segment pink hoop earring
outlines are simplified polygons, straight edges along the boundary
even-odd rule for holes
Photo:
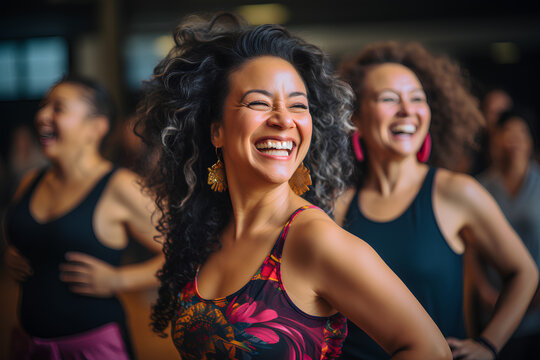
[[[363,162],[364,160],[364,155],[360,144],[359,135],[357,131],[355,131],[352,136],[352,142],[354,151],[356,158],[359,162]]]
[[[432,142],[430,134],[428,133],[420,149],[416,154],[417,158],[418,161],[424,163],[428,160],[430,155],[432,144]]]

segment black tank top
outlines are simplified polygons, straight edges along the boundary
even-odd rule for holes
[[[68,251],[82,252],[102,260],[114,266],[118,266],[121,260],[122,250],[112,249],[102,244],[96,237],[93,226],[95,208],[105,188],[115,169],[102,177],[82,201],[68,213],[44,223],[37,222],[30,212],[30,200],[45,171],[41,172],[20,200],[9,208],[6,217],[8,239],[29,261],[35,273],[22,284],[22,297],[20,307],[20,319],[23,329],[32,337],[50,338],[75,334],[96,328],[107,323],[115,322],[125,331],[125,315],[120,302],[116,297],[101,298],[79,295],[70,291],[68,285],[59,279],[59,265],[66,262],[65,255]]]
[[[344,229],[361,238],[369,244],[404,283],[419,301],[440,329],[444,336],[463,338],[466,337],[463,308],[463,266],[462,257],[451,249],[441,232],[434,214],[432,202],[433,187],[436,168],[430,168],[418,193],[408,208],[396,219],[386,222],[379,222],[367,219],[358,206],[358,191],[354,197],[345,218]],[[349,332],[343,347],[342,359],[357,359],[369,360],[390,358],[370,337],[353,323],[348,323]]]

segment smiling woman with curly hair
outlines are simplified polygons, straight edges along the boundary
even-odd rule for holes
[[[476,132],[483,121],[475,100],[469,93],[459,66],[445,57],[434,56],[419,44],[387,42],[370,45],[359,54],[341,64],[341,76],[352,86],[357,98],[353,118],[357,129],[353,136],[353,145],[357,160],[357,170],[351,181],[351,187],[336,204],[336,221],[353,234],[365,239],[397,274],[425,308],[447,338],[456,358],[489,359],[494,357],[518,324],[536,287],[538,275],[530,256],[490,195],[472,177],[448,170],[454,169],[467,146],[473,143]],[[497,267],[506,284],[494,316],[477,340],[466,339],[464,311],[463,253],[474,248]],[[376,343],[380,341],[366,329],[352,324],[343,351],[346,358],[387,359],[388,355]]]
[[[154,330],[162,334],[172,321],[173,340],[183,359],[217,358],[224,359],[329,359],[338,357],[346,331],[345,315],[371,332],[396,359],[450,359],[450,352],[439,331],[408,290],[365,243],[342,230],[327,214],[332,211],[335,197],[343,191],[353,163],[348,151],[353,94],[347,85],[335,77],[328,58],[317,48],[291,35],[279,25],[248,27],[231,14],[221,14],[209,21],[190,19],[177,28],[174,49],[156,68],[140,110],[139,128],[147,142],[159,149],[159,161],[147,177],[147,187],[157,195],[157,203],[163,214],[159,228],[163,235],[166,262],[159,274],[161,287],[152,317]]]

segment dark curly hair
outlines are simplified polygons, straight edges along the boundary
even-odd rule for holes
[[[136,130],[151,147],[158,147],[159,159],[154,168],[146,172],[146,188],[154,192],[161,215],[158,227],[164,241],[165,264],[158,274],[161,284],[158,301],[154,304],[151,317],[153,330],[163,336],[178,304],[177,294],[189,281],[193,280],[197,269],[219,245],[219,237],[232,215],[232,206],[228,193],[214,193],[207,184],[208,169],[216,160],[215,150],[211,142],[211,124],[221,121],[224,101],[227,94],[229,75],[250,59],[266,55],[280,57],[293,65],[305,83],[313,125],[312,142],[304,163],[310,169],[313,186],[303,197],[330,213],[336,196],[346,187],[344,179],[352,173],[353,161],[347,150],[349,146],[348,134],[352,129],[350,122],[354,95],[346,83],[338,79],[327,56],[319,49],[290,34],[283,27],[276,25],[249,26],[233,14],[221,13],[208,21],[190,17],[177,28],[174,35],[175,45],[168,55],[156,66],[153,77],[145,85],[145,95],[138,108],[139,120]]]
[[[478,106],[478,100],[469,92],[470,86],[467,76],[457,64],[445,56],[437,56],[430,53],[427,49],[417,42],[410,42],[402,44],[392,41],[375,43],[367,47],[358,54],[342,62],[339,67],[339,71],[342,78],[351,85],[356,96],[355,113],[360,110],[359,103],[364,95],[364,82],[367,72],[375,65],[386,63],[396,63],[404,65],[415,73],[424,88],[431,111],[430,133],[432,138],[432,151],[429,162],[431,166],[442,167],[453,170],[457,167],[460,159],[467,154],[467,150],[476,147],[476,134],[484,124],[484,120]]]

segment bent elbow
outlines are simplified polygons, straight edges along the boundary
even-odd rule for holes
[[[418,347],[414,350],[407,351],[407,359],[412,359],[419,360],[417,359],[436,360],[451,360],[453,359],[451,351],[449,346],[446,341],[439,341],[435,342],[425,343],[422,347]]]
[[[538,285],[539,279],[539,272],[538,268],[533,260],[531,258],[531,261],[527,262],[529,264],[526,267],[523,272],[524,274],[524,278],[526,278],[535,291]]]
[[[538,290],[537,289],[539,286],[539,282],[540,274],[537,266],[534,264],[530,273],[531,282],[533,283],[533,294],[534,296],[534,292]]]
[[[445,345],[441,345],[436,348],[433,355],[430,359],[443,360],[452,360],[453,358],[451,351],[447,343],[443,344]]]

